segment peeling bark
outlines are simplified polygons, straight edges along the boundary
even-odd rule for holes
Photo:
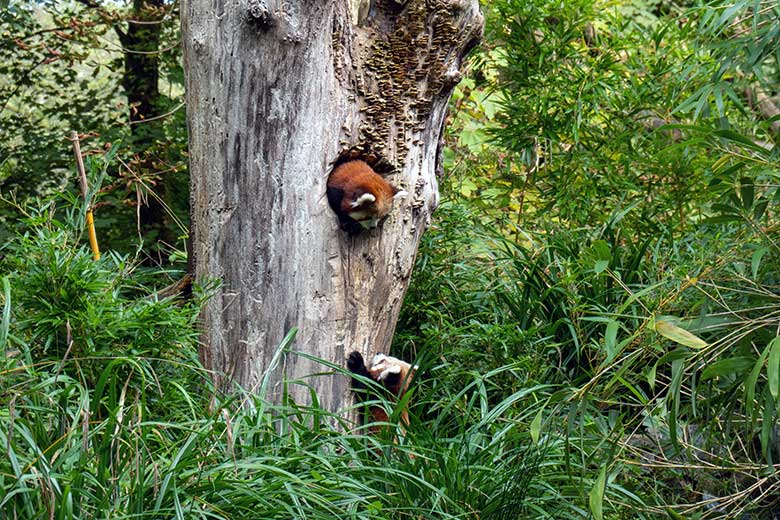
[[[388,351],[420,238],[439,200],[435,173],[440,163],[440,141],[449,97],[460,77],[461,59],[481,36],[482,20],[476,0],[295,0],[186,0],[182,10],[190,147],[192,229],[195,276],[200,282],[218,277],[223,284],[202,313],[202,359],[224,389],[234,381],[248,389],[256,389],[280,341],[292,327],[300,328],[292,349],[344,366],[348,353],[356,349],[364,355]],[[335,162],[346,157],[362,157],[410,196],[395,203],[390,217],[377,228],[352,238],[341,230],[325,196],[327,178]],[[278,400],[282,377],[301,379],[317,391],[322,406],[335,412],[352,402],[347,377],[329,375],[323,366],[290,352],[271,376],[270,397]],[[295,384],[289,388],[296,401],[308,402],[309,391]]]

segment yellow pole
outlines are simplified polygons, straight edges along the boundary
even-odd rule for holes
[[[80,144],[78,135],[76,131],[71,131],[71,137],[80,183],[82,193],[85,203],[89,204],[88,197],[88,187],[86,174],[82,156],[80,149]],[[95,230],[93,213],[91,207],[87,207],[86,220],[89,240],[94,260],[99,260],[101,256],[99,249]]]

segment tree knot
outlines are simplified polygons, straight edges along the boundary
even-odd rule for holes
[[[266,0],[249,0],[249,15],[252,21],[266,28],[271,27],[274,23],[273,17]]]

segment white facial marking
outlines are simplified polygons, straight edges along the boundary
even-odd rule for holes
[[[372,203],[376,201],[376,197],[370,193],[364,193],[356,199],[351,203],[351,207],[355,208],[365,203]]]
[[[379,378],[380,381],[384,381],[389,375],[396,374],[400,374],[401,372],[401,367],[398,365],[393,365],[388,368],[384,370],[380,373]]]

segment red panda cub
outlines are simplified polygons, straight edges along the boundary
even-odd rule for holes
[[[405,195],[407,192],[400,191],[392,185],[383,177],[375,172],[366,162],[359,160],[353,160],[337,166],[329,176],[326,191],[329,203],[334,212],[338,215],[341,227],[351,235],[356,235],[363,229],[369,229],[377,226],[378,222],[390,212],[394,198]]]
[[[410,381],[414,376],[418,367],[398,359],[381,353],[374,356],[369,366],[365,365],[363,357],[358,351],[350,353],[347,364],[349,370],[354,374],[376,381],[388,392],[393,399],[401,399],[408,389]],[[388,423],[389,418],[386,410],[380,406],[369,406],[370,418],[364,416],[363,423]],[[357,378],[352,378],[352,388],[358,398],[362,402],[375,399],[367,385]],[[403,409],[400,413],[401,426],[408,426],[409,420],[407,410]],[[382,424],[370,427],[370,433],[375,434],[381,433]]]

